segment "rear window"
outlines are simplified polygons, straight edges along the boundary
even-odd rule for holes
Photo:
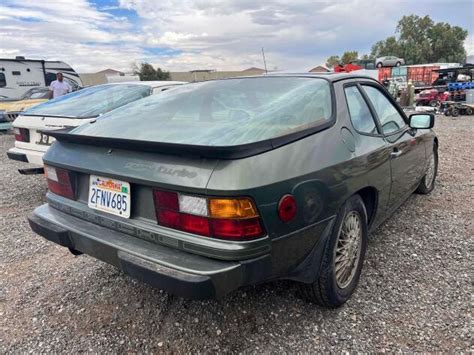
[[[110,111],[131,102],[145,97],[150,95],[151,89],[148,85],[119,84],[117,85],[102,85],[83,89],[57,98],[36,106],[24,112],[25,115],[58,116],[63,117],[84,118],[95,117],[99,115]]]
[[[129,105],[101,117],[93,124],[78,128],[72,133],[95,136],[157,142],[214,146],[229,146],[251,143],[284,135],[323,124],[330,120],[332,106],[330,84],[325,80],[318,78],[280,77],[258,77],[229,79],[189,84],[178,87]]]

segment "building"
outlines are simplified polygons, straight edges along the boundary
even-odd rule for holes
[[[325,65],[319,65],[309,70],[309,72],[316,73],[330,72],[330,68],[329,70]]]
[[[96,73],[94,74],[103,74],[107,76],[123,76],[126,74],[120,71],[108,68],[108,69],[103,70]]]
[[[231,77],[246,76],[261,75],[266,72],[264,69],[253,67],[240,71],[218,71],[214,69],[202,69],[194,70],[186,72],[170,72],[171,80],[176,81],[184,81],[188,82],[203,81],[208,80],[229,78]]]

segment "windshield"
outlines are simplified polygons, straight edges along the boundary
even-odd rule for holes
[[[145,85],[123,84],[115,85],[101,85],[83,89],[57,98],[31,108],[25,111],[23,115],[58,116],[65,117],[84,118],[95,117],[131,102],[145,97],[150,95],[151,90],[149,86]]]
[[[214,146],[227,146],[251,143],[283,135],[327,122],[331,116],[331,94],[329,82],[319,78],[287,77],[257,77],[220,80],[189,84],[173,89],[134,103],[103,116],[93,124],[77,128],[71,133],[93,136],[159,142]]]
[[[49,98],[49,89],[47,88],[33,88],[25,92],[25,93],[21,98],[22,100],[29,99],[45,99]]]

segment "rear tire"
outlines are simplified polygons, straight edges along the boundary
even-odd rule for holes
[[[402,66],[401,65],[401,62],[397,62],[396,65],[398,67]]]
[[[438,151],[436,143],[434,145],[433,153],[430,159],[429,165],[426,173],[422,179],[418,187],[415,192],[419,194],[428,194],[433,191],[437,175],[438,165]]]
[[[433,101],[430,101],[429,106],[433,107],[437,107],[439,105],[439,101],[435,100],[431,100]]]
[[[383,66],[384,65],[380,62],[378,63],[377,63],[376,67],[378,68],[382,68]]]
[[[359,195],[354,195],[343,205],[337,217],[329,238],[326,242],[324,248],[319,277],[316,281],[310,284],[301,284],[301,293],[304,298],[309,301],[328,308],[335,308],[340,306],[346,302],[354,292],[356,288],[360,277],[368,242],[368,233],[367,214],[365,206],[362,199]]]

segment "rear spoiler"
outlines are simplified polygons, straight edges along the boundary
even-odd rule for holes
[[[157,142],[119,138],[115,138],[83,135],[69,133],[72,128],[42,131],[42,133],[53,137],[60,142],[64,142],[76,144],[90,145],[109,148],[175,155],[227,160],[240,159],[260,154],[280,147],[333,126],[335,119],[327,122],[295,132],[274,138],[246,144],[229,146],[217,146],[197,145]]]
[[[247,144],[234,146],[210,146],[181,144],[135,140],[82,135],[69,133],[71,128],[66,129],[42,131],[42,133],[53,137],[60,142],[72,143],[118,149],[167,154],[183,156],[191,156],[216,159],[223,159],[227,160],[243,158],[259,154],[274,149],[270,140]]]

